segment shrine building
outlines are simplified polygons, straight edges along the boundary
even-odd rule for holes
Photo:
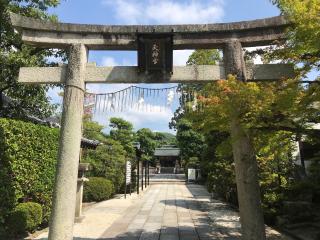
[[[181,168],[180,149],[175,146],[168,145],[164,145],[164,146],[155,149],[154,155],[156,159],[156,163],[157,173],[164,174],[174,174],[179,173],[183,170]]]

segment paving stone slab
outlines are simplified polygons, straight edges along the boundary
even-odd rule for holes
[[[110,219],[115,214],[122,215],[110,223],[99,236],[93,235],[94,227],[87,234],[75,232],[75,239],[124,240],[210,240],[218,239],[229,240],[237,240],[241,238],[240,229],[239,214],[227,204],[218,200],[212,199],[210,195],[203,186],[190,184],[186,185],[176,184],[171,184],[151,185],[147,190],[143,191],[143,195],[132,201],[131,205],[126,208],[117,208],[117,204],[112,204],[100,203],[91,209],[91,213],[98,214],[104,213],[105,217],[100,216],[98,219],[86,219],[96,223],[101,227],[104,223],[104,219]],[[277,240],[283,239],[280,234],[273,237],[268,233],[268,239]],[[76,231],[84,227],[80,223],[75,226]],[[116,201],[126,201],[120,199]]]

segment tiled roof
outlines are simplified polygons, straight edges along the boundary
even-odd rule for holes
[[[161,148],[156,148],[155,151],[154,156],[179,156],[180,154],[180,150],[179,148],[171,147],[163,147]]]

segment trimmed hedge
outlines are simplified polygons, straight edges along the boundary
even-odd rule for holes
[[[19,203],[31,201],[41,204],[43,211],[44,221],[47,221],[50,214],[52,192],[54,183],[55,169],[57,159],[58,149],[59,129],[54,129],[43,126],[16,120],[0,118],[0,209],[0,228],[4,223],[9,214]]]
[[[101,177],[91,177],[88,182],[85,182],[84,189],[83,198],[85,202],[100,201],[106,200],[110,198],[114,193],[114,186],[112,182],[111,181]]]
[[[26,203],[22,203],[18,205],[17,206],[10,215],[9,219],[8,220],[9,231],[20,234],[20,233],[24,233],[27,231],[33,232],[32,231],[36,230],[37,226],[42,222],[42,207],[40,204],[32,202],[28,202]]]

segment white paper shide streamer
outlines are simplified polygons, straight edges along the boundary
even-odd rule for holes
[[[131,86],[116,92],[98,94],[90,93],[86,93],[84,106],[86,115],[87,114],[111,112],[122,112],[132,110],[144,112],[155,112],[164,111],[172,108],[175,101],[180,103],[180,106],[186,106],[190,105],[189,110],[187,109],[184,111],[196,111],[198,107],[197,94],[194,92],[185,91],[181,92],[177,86],[166,88],[146,88],[135,86]]]

